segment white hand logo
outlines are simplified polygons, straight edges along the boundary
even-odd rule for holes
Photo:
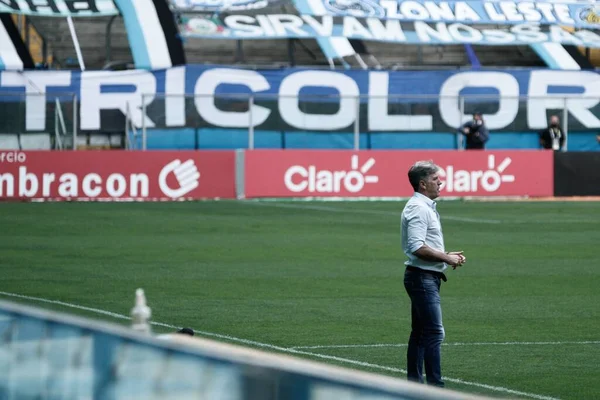
[[[199,186],[200,173],[193,160],[190,159],[183,163],[177,158],[165,166],[161,171],[159,175],[159,184],[160,188],[164,194],[172,198],[178,198],[190,192]],[[179,188],[170,188],[167,183],[167,176],[172,172],[173,172],[179,184]]]

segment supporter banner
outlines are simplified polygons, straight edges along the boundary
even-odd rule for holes
[[[0,14],[0,43],[3,43],[0,46],[0,70],[13,70],[20,71],[24,69],[30,69],[34,68],[34,63],[28,47],[25,43],[17,26],[13,20],[11,15],[5,14]]]
[[[178,12],[217,12],[251,10],[262,9],[274,5],[286,3],[291,4],[291,0],[169,0],[173,11]]]
[[[294,5],[300,15],[369,18],[388,19],[407,21],[442,22],[451,24],[457,22],[481,25],[485,24],[504,25],[531,23],[546,25],[559,25],[593,29],[600,27],[600,11],[593,2],[561,0],[555,1],[505,1],[491,0],[469,1],[387,0],[298,0],[292,1],[274,0],[171,0],[174,11],[179,13],[202,12],[242,12],[263,9],[273,5]],[[272,14],[281,13],[280,9],[272,9]]]
[[[359,118],[361,132],[453,132],[477,110],[481,111],[492,134],[497,131],[528,131],[546,128],[549,114],[566,107],[569,112],[569,130],[600,130],[600,74],[590,71],[519,70],[475,71],[337,71],[304,69],[258,70],[204,66],[186,66],[157,71],[54,71],[0,72],[0,107],[7,118],[0,119],[0,132],[11,133],[53,129],[55,98],[69,110],[74,95],[79,101],[79,128],[85,131],[100,130],[122,132],[126,113],[136,127],[156,128],[203,127],[246,129],[252,124],[256,129],[284,131],[296,130],[353,132],[355,120]],[[461,107],[461,95],[464,101],[464,113]],[[255,99],[249,106],[250,95]]]
[[[122,17],[127,33],[131,51],[136,69],[144,69],[153,70],[172,67],[185,64],[185,55],[182,41],[179,35],[174,17],[166,0],[114,0],[122,13]]]
[[[470,24],[520,24],[524,22],[538,23],[546,25],[554,24],[580,27],[597,28],[600,24],[600,16],[594,3],[570,1],[505,1],[491,0],[469,1],[385,0],[297,0],[297,3],[304,5],[307,11],[311,11],[315,15],[346,15],[358,17],[372,17],[405,20],[436,22],[464,22]]]
[[[245,152],[245,194],[246,198],[265,197],[410,197],[413,192],[406,175],[411,165],[418,160],[432,160],[442,168],[440,175],[444,182],[442,196],[456,197],[473,196],[553,196],[553,153],[544,151],[472,151],[468,153],[453,151],[327,151],[255,150]]]
[[[7,13],[33,15],[39,16],[80,17],[118,15],[119,11],[112,0],[0,0],[0,13]]]
[[[523,24],[502,28],[477,28],[461,23],[439,23],[386,21],[375,18],[362,19],[353,17],[334,18],[330,16],[318,17],[307,15],[300,16],[289,14],[271,14],[269,15],[229,15],[221,19],[214,17],[209,18],[197,17],[184,21],[184,25],[180,27],[181,35],[188,37],[223,39],[261,39],[294,38],[343,37],[353,39],[412,44],[455,44],[466,43],[484,45],[528,45],[534,43],[556,43],[594,48],[600,48],[600,35],[590,30],[582,30],[571,33],[559,26],[541,26],[537,24]]]
[[[22,152],[0,151],[0,199],[89,200],[188,200],[207,198],[235,198],[235,156],[233,151],[179,152],[80,151],[72,152],[54,152],[40,151]]]

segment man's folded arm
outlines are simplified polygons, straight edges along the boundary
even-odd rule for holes
[[[423,246],[411,253],[422,259],[426,261],[441,262],[449,263],[448,255],[444,252],[436,250],[424,244]]]
[[[408,232],[408,246],[410,253],[426,261],[441,262],[448,262],[448,255],[444,252],[436,250],[426,245],[425,242],[428,223],[427,225],[426,215],[421,215],[417,213],[408,219],[407,234]]]

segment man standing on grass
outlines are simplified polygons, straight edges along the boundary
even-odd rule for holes
[[[407,175],[415,193],[404,207],[401,219],[402,241],[403,250],[408,258],[404,279],[404,286],[411,300],[412,329],[407,350],[407,370],[408,380],[423,383],[423,362],[425,366],[427,384],[443,387],[441,368],[441,356],[440,347],[445,335],[443,326],[439,292],[442,280],[446,281],[445,271],[449,265],[455,268],[460,266],[467,260],[461,252],[445,252],[440,217],[436,209],[435,199],[439,196],[442,182],[439,177],[439,167],[429,161],[419,161],[412,166]]]

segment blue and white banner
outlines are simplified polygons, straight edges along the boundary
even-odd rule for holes
[[[132,123],[139,128],[144,124],[148,128],[208,127],[244,129],[252,125],[259,129],[278,131],[307,129],[307,120],[312,131],[331,131],[351,128],[354,118],[358,99],[361,109],[361,132],[428,132],[453,132],[476,109],[482,111],[489,129],[498,131],[542,129],[546,127],[549,113],[567,108],[570,116],[569,125],[572,130],[600,130],[600,73],[587,71],[518,70],[472,71],[395,71],[338,71],[305,69],[259,70],[203,66],[186,66],[159,71],[52,71],[0,72],[0,107],[9,115],[22,121],[12,121],[7,125],[23,131],[45,131],[53,128],[46,117],[48,104],[66,93],[73,93],[79,99],[80,129],[84,131],[100,130],[122,132],[125,114],[129,113]],[[68,102],[73,96],[66,96],[61,102]],[[46,102],[40,97],[39,92],[45,93]],[[255,99],[249,104],[250,95]]]
[[[0,14],[0,70],[13,70],[20,71],[26,69],[34,68],[34,63],[28,48],[25,44],[20,34],[18,29],[10,15],[6,14]]]
[[[481,0],[476,1],[384,0],[300,0],[307,3],[315,15],[331,15],[336,16],[345,15],[365,18],[370,17],[411,21],[442,22],[463,22],[469,24],[495,24],[504,25],[511,24],[534,23],[545,25],[557,24],[577,27],[596,28],[600,27],[600,10],[595,1],[572,1],[564,0],[550,1],[546,0],[530,1]]]
[[[154,69],[167,68],[185,64],[185,56],[183,47],[173,15],[168,6],[167,0],[115,0],[122,14],[136,68],[141,69]]]
[[[184,20],[184,25],[180,27],[181,35],[188,37],[227,39],[261,39],[339,37],[386,42],[413,44],[461,44],[466,43],[482,45],[528,45],[536,43],[555,43],[595,48],[600,48],[600,36],[597,31],[581,30],[570,32],[556,25],[521,24],[497,28],[479,26],[475,27],[458,22],[452,23],[402,22],[398,20],[382,20],[378,18],[336,17],[329,16],[317,17],[306,15],[299,16],[290,14],[247,15],[229,15],[221,19],[217,17],[206,18],[199,16]]]
[[[461,22],[472,25],[492,24],[497,25],[515,25],[527,23],[568,26],[580,28],[600,28],[600,7],[595,1],[559,0],[539,0],[535,1],[507,0],[469,0],[465,1],[415,0],[170,0],[173,8],[177,12],[242,12],[263,9],[276,4],[294,6],[300,15],[369,18],[390,19],[404,21],[440,22],[451,23]],[[281,8],[271,13],[282,12]]]
[[[112,0],[0,0],[0,13],[22,14],[39,16],[76,17],[82,17],[105,16],[118,15],[119,11]]]
[[[270,5],[278,4],[282,4],[290,0],[169,0],[172,8],[176,12],[214,12],[237,11],[245,11],[265,8]]]

